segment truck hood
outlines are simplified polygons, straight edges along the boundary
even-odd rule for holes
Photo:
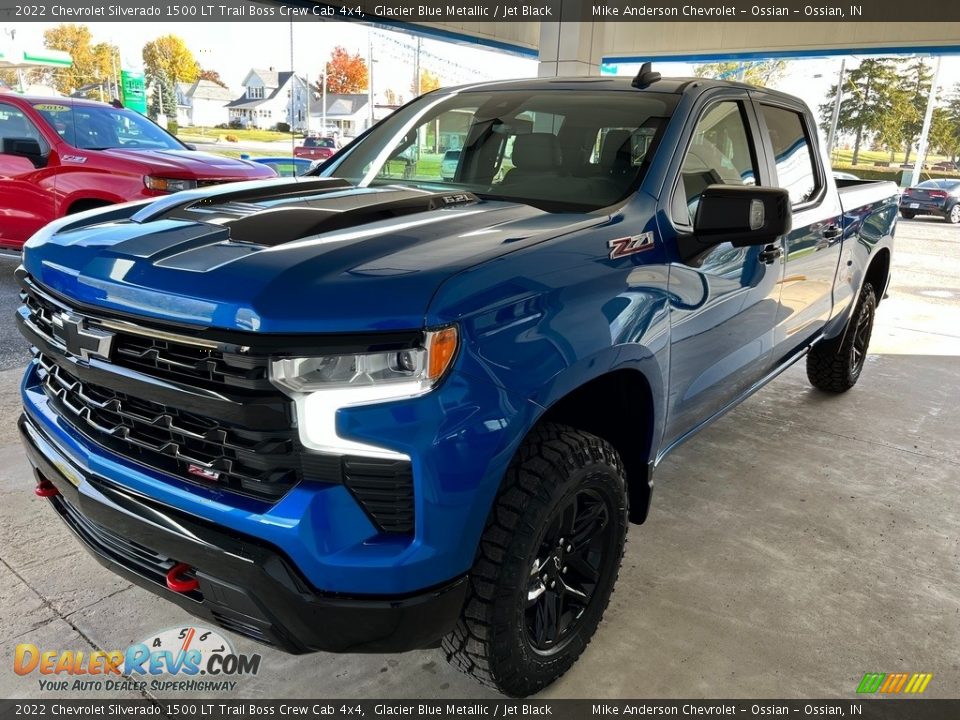
[[[462,270],[526,246],[607,220],[607,216],[548,213],[523,204],[480,199],[468,193],[434,192],[404,187],[357,188],[337,179],[291,179],[260,183],[240,183],[168,196],[149,204],[132,204],[55,222],[33,237],[24,248],[24,268],[37,283],[78,304],[167,321],[224,329],[284,333],[363,332],[421,328],[432,296],[443,281]]]
[[[266,166],[256,163],[203,152],[187,150],[140,150],[114,148],[101,151],[108,156],[135,162],[145,167],[145,174],[190,179],[263,179],[274,177],[275,173]]]

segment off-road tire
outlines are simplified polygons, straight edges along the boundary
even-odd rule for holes
[[[621,459],[612,446],[601,438],[563,425],[545,423],[531,431],[511,463],[487,521],[469,579],[468,594],[457,626],[441,642],[447,662],[480,682],[510,696],[523,697],[537,692],[564,674],[582,654],[601,620],[620,569],[627,526],[627,501],[625,472]],[[529,587],[539,573],[530,572],[559,517],[554,515],[585,492],[595,493],[608,513],[598,576],[588,604],[576,624],[571,626],[566,640],[547,654],[535,649],[536,641],[529,635],[527,613]]]
[[[856,384],[862,372],[872,331],[876,307],[876,297],[871,283],[864,283],[856,305],[849,319],[844,333],[837,338],[817,343],[809,352],[806,365],[808,379],[814,387],[827,392],[840,393],[847,391]]]
[[[902,218],[907,219],[913,219],[917,213],[913,211],[905,210],[901,210],[900,213]]]

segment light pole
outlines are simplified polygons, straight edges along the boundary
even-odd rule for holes
[[[827,141],[827,150],[828,158],[831,156],[838,126],[839,114],[842,99],[845,68],[845,57],[841,62],[834,106],[833,109],[830,129]]]
[[[322,114],[322,125],[321,134],[325,137],[327,133],[327,67],[325,63],[323,71],[321,95],[322,107],[321,116]]]
[[[936,101],[938,81],[942,62],[942,56],[938,56],[936,62],[931,84],[925,115],[919,140],[917,153],[915,159],[910,183],[910,187],[916,186],[919,180],[926,154],[933,111]]]
[[[372,127],[374,123],[374,100],[373,83],[374,79],[373,68],[373,62],[372,37],[368,30],[368,96],[369,118],[368,127]]]

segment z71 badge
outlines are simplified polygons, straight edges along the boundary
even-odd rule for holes
[[[610,240],[607,244],[610,249],[609,255],[610,259],[616,259],[654,248],[654,237],[652,232],[646,232],[641,234],[633,236],[614,239]]]

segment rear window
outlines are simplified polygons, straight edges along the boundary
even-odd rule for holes
[[[795,111],[784,108],[766,105],[761,105],[761,111],[765,121],[774,153],[778,182],[779,186],[788,190],[792,204],[798,205],[811,201],[819,194],[820,186],[812,145],[802,115]]]
[[[922,182],[916,187],[923,188],[952,190],[957,189],[960,185],[960,181],[950,180],[940,180],[936,179]]]
[[[455,160],[459,159],[460,155],[460,150],[449,150],[445,152],[443,159],[448,161]]]

